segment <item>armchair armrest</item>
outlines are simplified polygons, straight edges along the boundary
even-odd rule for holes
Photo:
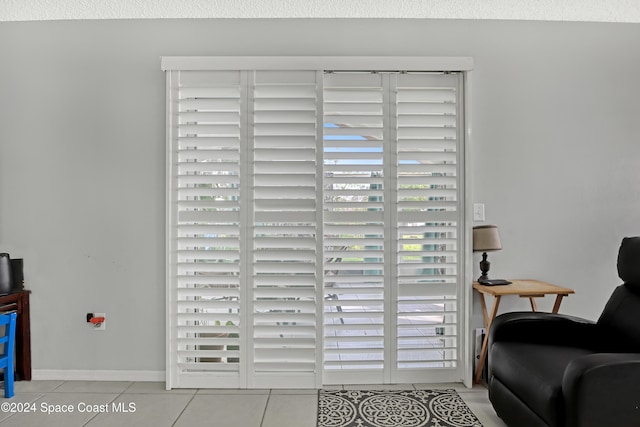
[[[563,378],[562,389],[566,410],[565,414],[567,427],[633,426],[640,426],[640,353],[600,353],[580,357],[569,363]]]
[[[535,312],[514,312],[500,315],[493,320],[489,333],[489,349],[496,341],[509,341],[556,345],[572,346],[584,348],[591,348],[598,343],[596,337],[601,336],[600,327],[592,321],[572,316],[558,314]]]

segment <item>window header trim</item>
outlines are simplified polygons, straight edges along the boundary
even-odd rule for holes
[[[178,70],[185,71],[223,70],[322,70],[378,70],[401,71],[469,71],[473,69],[473,57],[429,57],[407,56],[162,56],[161,61],[161,70],[166,71]]]

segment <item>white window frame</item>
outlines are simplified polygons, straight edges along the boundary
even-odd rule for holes
[[[473,366],[472,353],[471,315],[472,307],[472,256],[471,246],[472,214],[472,199],[470,179],[471,116],[470,112],[471,98],[470,94],[473,59],[469,57],[424,57],[402,56],[393,57],[373,56],[342,57],[334,56],[263,56],[231,57],[227,56],[207,57],[183,56],[185,57],[161,57],[161,67],[163,71],[216,70],[364,70],[387,71],[417,70],[430,71],[454,71],[463,72],[464,99],[464,121],[460,136],[464,140],[460,156],[459,178],[463,193],[462,207],[459,220],[462,225],[460,229],[463,234],[460,240],[462,246],[459,251],[462,256],[459,275],[463,283],[458,304],[460,324],[460,349],[463,375],[460,379],[467,387],[471,387]],[[171,323],[174,315],[172,279],[175,268],[171,254],[167,250],[166,275],[166,326],[167,330],[166,389],[177,386],[174,370],[175,358]],[[167,136],[166,140],[167,154],[167,176],[171,176],[172,165],[175,160],[171,148],[171,129],[174,124],[170,113],[171,101],[167,96]],[[174,231],[171,227],[173,211],[171,206],[167,202],[166,235],[167,248],[171,247]],[[170,186],[167,179],[167,201],[172,199]],[[170,88],[170,73],[167,73],[167,94]],[[322,382],[317,382],[316,386],[320,387]]]

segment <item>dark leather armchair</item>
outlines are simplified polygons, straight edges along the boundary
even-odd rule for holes
[[[510,427],[615,427],[640,427],[640,237],[624,238],[618,254],[618,273],[624,283],[615,289],[597,322],[559,314],[522,312],[499,315],[492,323],[489,334],[489,398],[499,417]]]

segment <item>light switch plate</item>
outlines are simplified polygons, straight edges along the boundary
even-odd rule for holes
[[[485,219],[485,205],[482,203],[474,203],[473,208],[473,217],[474,221],[484,221]]]

